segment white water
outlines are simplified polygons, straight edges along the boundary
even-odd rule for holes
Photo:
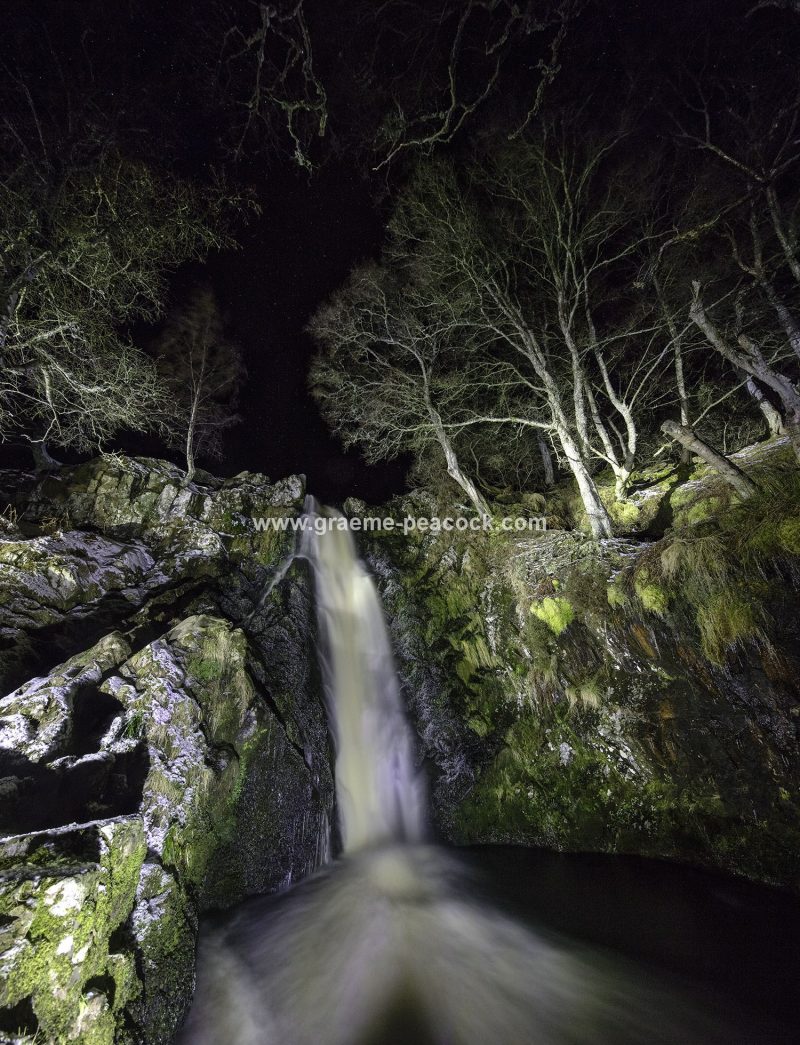
[[[423,839],[426,797],[423,780],[415,767],[411,733],[403,711],[399,687],[381,604],[373,582],[357,557],[353,539],[342,516],[329,509],[320,510],[313,498],[306,498],[308,519],[319,526],[304,531],[300,551],[313,564],[324,684],[330,726],[336,751],[335,776],[340,829],[345,853],[392,841],[417,842]]]
[[[424,789],[414,766],[412,738],[403,711],[381,606],[373,583],[358,560],[350,533],[334,528],[322,533],[307,531],[299,552],[313,563],[325,685],[331,729],[335,739],[337,801],[345,856],[284,895],[244,904],[223,929],[205,935],[200,952],[197,998],[180,1039],[184,1045],[529,1045],[693,1045],[763,1039],[735,1036],[743,1028],[734,1022],[719,1030],[679,994],[664,990],[648,973],[553,935],[534,932],[473,897],[469,884],[454,858],[433,847],[419,844],[424,832]]]

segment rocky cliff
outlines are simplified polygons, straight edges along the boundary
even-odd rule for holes
[[[169,1042],[191,999],[198,920],[202,912],[281,887],[313,870],[325,858],[334,810],[330,746],[317,674],[309,578],[305,563],[292,560],[293,532],[260,528],[255,519],[297,517],[303,508],[302,478],[273,483],[250,473],[223,481],[204,475],[188,486],[180,471],[160,461],[108,457],[49,475],[1,474],[0,480],[0,705],[0,1041]],[[441,836],[455,843],[496,842],[669,856],[795,887],[799,884],[800,479],[786,447],[777,441],[742,454],[739,462],[758,484],[759,494],[740,504],[704,468],[663,468],[645,475],[628,501],[612,507],[624,536],[598,543],[583,533],[579,504],[569,486],[500,509],[509,516],[545,514],[549,528],[542,532],[362,534],[361,545],[381,588],[410,711],[433,782],[433,813]],[[397,517],[448,514],[428,496],[414,494],[383,509]],[[350,515],[368,513],[366,506],[350,503]]]
[[[301,512],[304,481],[296,477],[274,484],[255,474],[185,485],[180,472],[161,461],[109,457],[44,477],[6,475],[0,553],[0,724],[0,996],[0,1036],[12,1041],[169,1042],[191,998],[198,917],[203,910],[230,905],[250,893],[273,890],[311,871],[324,858],[334,801],[327,732],[316,673],[308,579],[299,562],[282,575],[293,535],[258,530],[253,519]]]
[[[442,836],[456,843],[496,842],[669,856],[796,887],[800,884],[799,738],[800,719],[800,477],[785,445],[777,441],[740,454],[739,462],[758,483],[760,494],[741,504],[705,468],[663,468],[644,476],[629,502],[613,507],[628,535],[599,543],[585,537],[570,489],[556,490],[545,503],[507,505],[507,515],[546,514],[552,527],[545,532],[478,535],[451,533],[370,534],[363,542],[384,595],[407,697],[435,783],[434,810]],[[413,495],[390,506],[394,517],[436,515],[442,507]],[[352,502],[354,514],[368,510]]]

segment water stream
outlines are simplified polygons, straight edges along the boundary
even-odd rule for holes
[[[789,1042],[781,1027],[753,1018],[710,991],[694,990],[646,964],[632,962],[502,912],[487,901],[456,854],[425,843],[425,788],[415,764],[413,738],[405,718],[379,597],[356,553],[350,533],[338,527],[336,514],[309,504],[309,518],[331,521],[306,530],[299,551],[313,563],[328,714],[336,752],[336,795],[343,856],[285,894],[251,900],[202,935],[196,1000],[180,1039],[183,1045],[459,1045],[614,1045]]]
[[[303,532],[299,551],[312,563],[315,584],[317,615],[322,642],[320,652],[328,715],[336,753],[335,774],[339,825],[345,853],[352,854],[364,848],[392,842],[420,843],[424,835],[426,798],[423,779],[416,768],[411,732],[403,710],[399,686],[380,600],[374,584],[357,556],[352,535],[344,525],[344,517],[330,510],[320,510],[312,498],[307,498],[307,516],[314,526]]]

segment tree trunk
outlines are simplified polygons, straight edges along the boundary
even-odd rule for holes
[[[557,432],[566,457],[577,483],[593,536],[597,539],[609,538],[614,535],[610,517],[600,497],[596,486],[587,468],[578,446],[566,428],[558,426]]]
[[[754,482],[740,469],[727,458],[720,454],[695,434],[692,430],[673,421],[662,422],[661,429],[664,433],[701,459],[705,463],[723,477],[739,495],[743,499],[747,499],[759,490]]]
[[[800,463],[800,397],[794,384],[786,375],[775,371],[767,364],[757,345],[749,338],[741,334],[738,341],[753,362],[750,366],[745,366],[744,369],[756,377],[776,394],[780,400],[784,413],[784,428],[789,437],[796,459]]]
[[[609,538],[613,536],[612,522],[586,465],[584,456],[578,444],[572,436],[562,402],[559,387],[543,356],[534,334],[526,327],[519,325],[523,345],[522,352],[529,360],[535,372],[543,384],[550,412],[560,443],[577,483],[593,536],[597,539]]]
[[[727,342],[705,312],[699,293],[699,282],[693,284],[693,300],[690,309],[690,319],[706,336],[710,344],[726,359],[731,363],[737,372],[742,371],[757,379],[778,397],[784,412],[784,423],[798,461],[800,462],[800,395],[789,377],[774,369],[766,360],[758,345],[748,335],[740,334],[738,338],[739,348],[735,348]]]
[[[471,479],[463,473],[454,455],[452,459],[448,459],[447,469],[448,473],[459,485],[467,495],[479,515],[484,516],[491,516],[491,511],[486,501],[480,494]]]
[[[61,467],[61,462],[51,456],[44,440],[32,441],[30,445],[36,471],[46,471],[55,469]]]
[[[633,455],[630,451],[630,445],[624,449],[625,462],[622,463],[610,437],[606,426],[601,416],[593,394],[587,384],[587,398],[596,430],[599,435],[605,451],[605,459],[609,464],[615,476],[615,500],[621,501],[626,499],[633,470]],[[615,428],[615,433],[619,434]]]
[[[543,465],[545,478],[545,484],[548,488],[553,486],[555,481],[553,462],[551,450],[546,441],[540,434],[537,438]]]
[[[758,385],[754,378],[748,375],[745,385],[748,392],[756,402],[766,421],[771,436],[776,436],[784,434],[785,428],[783,420],[779,412],[772,404]]]
[[[774,230],[781,245],[786,260],[795,280],[800,284],[800,265],[796,253],[796,244],[787,232],[783,219],[779,202],[774,187],[770,187],[766,191],[767,202]]]
[[[630,480],[635,466],[638,443],[638,432],[633,412],[630,406],[621,396],[617,395],[612,382],[602,353],[596,347],[595,355],[601,374],[608,399],[623,419],[626,436],[623,445],[621,435],[619,436],[623,449],[623,464],[614,468],[616,479],[616,499],[620,500],[625,498]],[[617,428],[611,424],[616,433]]]
[[[800,327],[792,311],[780,298],[776,290],[771,284],[764,281],[764,291],[775,311],[792,349],[796,356],[800,357]]]
[[[438,416],[434,415],[433,419],[437,434],[438,440],[445,456],[447,471],[450,476],[463,490],[478,513],[483,517],[492,515],[491,511],[486,501],[481,495],[470,478],[463,472],[454,449]]]
[[[192,406],[188,423],[186,436],[185,451],[187,470],[185,482],[188,484],[192,481],[195,473],[195,438],[198,402],[195,394],[192,402]]]
[[[673,314],[670,310],[663,290],[659,280],[654,277],[653,281],[662,314],[665,320],[672,344],[675,381],[678,394],[681,424],[687,428],[690,424],[689,400],[686,387],[682,343],[683,338],[677,327]],[[688,463],[690,455],[686,448],[682,446],[681,453],[681,464]]]
[[[627,499],[632,477],[632,472],[624,466],[614,469],[615,475],[615,499],[618,501],[623,501]]]

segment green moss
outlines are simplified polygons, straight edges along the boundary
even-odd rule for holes
[[[11,1007],[28,997],[47,1041],[81,1040],[94,1045],[109,1045],[116,1040],[116,1012],[139,990],[134,968],[129,968],[123,993],[112,1001],[102,993],[90,998],[85,993],[89,980],[115,975],[121,964],[108,953],[112,932],[127,918],[133,906],[139,874],[146,850],[141,821],[135,819],[113,822],[98,828],[99,861],[65,873],[52,869],[26,873],[23,866],[19,878],[6,880],[0,901],[0,912],[14,933],[18,946],[6,967],[4,981],[0,990],[0,1007]]]
[[[800,556],[800,516],[784,518],[777,527],[777,537],[781,547],[791,554]]]
[[[181,1005],[191,996],[194,980],[196,916],[185,889],[167,870],[155,864],[146,865],[141,881],[140,897],[143,902],[142,914],[137,923],[138,967],[143,983],[142,994],[128,1005],[128,1010],[140,1028],[146,1028],[146,1034],[136,1034],[136,1040],[171,1041],[174,1036]],[[157,917],[147,912],[152,906],[157,912]]]
[[[606,594],[608,605],[613,608],[619,608],[627,606],[629,601],[627,593],[621,583],[613,582],[607,586]]]
[[[624,529],[633,529],[640,523],[642,515],[641,511],[631,500],[618,500],[614,499],[609,503],[608,508],[613,521],[619,526]]]
[[[482,738],[487,736],[490,730],[490,724],[480,717],[474,716],[469,718],[467,723],[471,731]]]
[[[554,635],[559,636],[570,624],[574,620],[575,613],[571,604],[564,596],[546,597],[539,602],[531,605],[530,612],[547,625]]]
[[[651,580],[647,579],[647,573],[643,575],[637,575],[634,582],[634,590],[640,602],[645,609],[656,614],[663,615],[667,612],[670,600],[668,591],[662,586]]]
[[[752,602],[728,588],[711,597],[697,609],[697,623],[700,631],[703,650],[711,661],[719,664],[729,650],[747,640],[755,638],[761,634]]]
[[[687,508],[684,518],[685,525],[694,525],[715,518],[727,506],[728,502],[726,498],[709,496],[697,500]]]
[[[788,772],[780,768],[782,793],[774,776],[792,720],[771,704],[768,685],[792,682],[791,666],[771,661],[768,641],[779,637],[771,616],[793,612],[785,578],[800,541],[800,472],[783,464],[774,476],[758,475],[760,494],[739,505],[710,473],[698,469],[687,488],[674,467],[648,478],[659,485],[658,493],[641,499],[644,512],[659,511],[659,533],[672,521],[674,525],[659,541],[615,543],[593,551],[579,535],[549,533],[534,544],[510,540],[398,539],[405,603],[419,613],[426,648],[449,679],[440,704],[450,719],[469,731],[464,748],[477,752],[468,769],[476,775],[468,796],[447,792],[454,805],[443,807],[443,829],[457,841],[494,841],[669,855],[783,881],[796,880],[797,809]],[[761,655],[730,666],[754,683],[733,710],[722,674],[715,668],[731,650],[755,639]],[[564,489],[552,497],[565,519],[582,517]],[[504,667],[487,667],[482,638]]]
[[[220,678],[223,666],[217,661],[210,658],[198,657],[194,657],[189,660],[188,667],[190,674],[196,679],[202,682],[205,682]]]

